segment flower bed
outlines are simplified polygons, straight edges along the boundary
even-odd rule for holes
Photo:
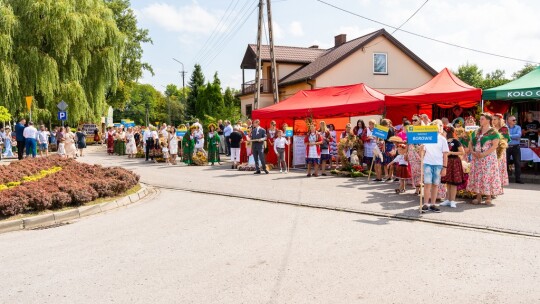
[[[11,216],[26,212],[62,208],[66,206],[78,206],[101,197],[111,197],[123,193],[137,184],[139,180],[139,176],[125,169],[116,167],[106,168],[99,165],[91,165],[78,162],[72,159],[65,159],[55,156],[44,158],[27,159],[18,162],[14,162],[7,166],[0,166],[0,185],[6,185],[0,188],[0,214],[4,216]]]

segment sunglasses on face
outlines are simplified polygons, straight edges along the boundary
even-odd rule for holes
[[[417,119],[412,119],[413,122],[417,122],[419,120]]]

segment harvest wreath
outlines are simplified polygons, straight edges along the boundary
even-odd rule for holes
[[[139,176],[130,171],[117,167],[103,167],[99,165],[91,165],[78,162],[72,159],[64,159],[56,156],[28,159],[12,163],[6,166],[0,166],[0,217],[7,217],[27,212],[42,211],[48,209],[56,209],[68,206],[78,206],[102,197],[112,197],[123,193],[138,184]]]

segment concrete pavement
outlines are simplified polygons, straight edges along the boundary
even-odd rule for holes
[[[152,200],[145,200],[111,212],[94,216],[54,229],[13,232],[0,235],[0,266],[2,270],[0,303],[325,303],[536,303],[540,301],[538,282],[540,275],[540,240],[533,238],[450,228],[418,222],[410,222],[339,212],[262,203],[246,200],[162,189]]]
[[[174,188],[185,188],[197,191],[209,191],[277,201],[283,201],[321,206],[327,208],[339,208],[396,217],[411,218],[418,218],[418,197],[412,194],[413,190],[409,188],[408,194],[395,194],[396,183],[368,183],[366,178],[353,179],[349,178],[340,178],[331,176],[306,179],[304,171],[294,171],[288,174],[282,174],[274,170],[268,175],[255,176],[250,172],[243,172],[230,169],[230,165],[198,167],[194,166],[166,166],[162,164],[146,163],[140,159],[129,159],[125,157],[107,156],[104,149],[94,147],[81,161],[111,165],[120,165],[139,173],[143,182],[153,185]],[[533,184],[512,184],[505,188],[505,194],[496,199],[493,207],[476,206],[463,202],[458,204],[458,208],[454,209],[442,207],[443,213],[438,214],[430,213],[421,216],[424,220],[460,225],[540,236],[540,186]]]

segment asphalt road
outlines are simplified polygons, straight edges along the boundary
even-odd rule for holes
[[[160,189],[157,194],[128,207],[86,218],[64,226],[42,230],[16,232],[0,235],[0,303],[536,303],[540,302],[539,278],[540,274],[540,239],[452,228],[427,223],[400,221],[348,213],[298,207],[247,200]]]

